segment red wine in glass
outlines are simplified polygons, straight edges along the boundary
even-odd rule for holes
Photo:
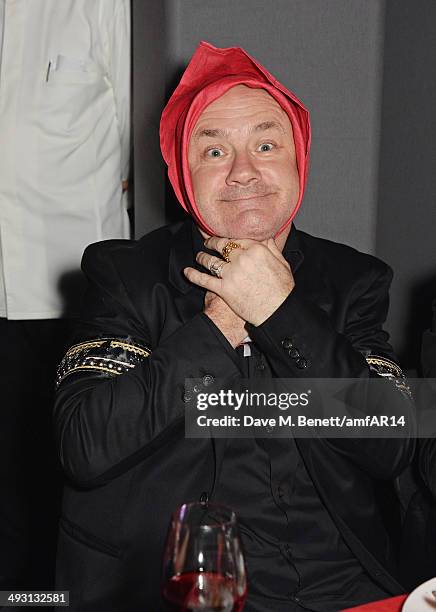
[[[162,595],[168,612],[242,612],[247,594],[245,567],[235,515],[233,511],[222,506],[199,504],[195,503],[182,506],[174,515],[168,535],[164,561]]]
[[[233,579],[213,573],[197,573],[192,572],[173,577],[164,585],[163,592],[163,597],[167,604],[167,610],[177,612],[195,612],[195,610],[208,610],[215,612],[241,612],[246,598],[246,591],[241,595],[236,594],[235,592]],[[208,589],[208,594],[209,604],[202,603],[202,590]]]

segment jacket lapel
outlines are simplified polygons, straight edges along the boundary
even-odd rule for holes
[[[283,253],[291,267],[296,284],[294,290],[296,295],[303,300],[316,305],[322,309],[330,316],[332,308],[333,301],[332,292],[328,280],[322,270],[321,262],[316,259],[316,254],[313,254],[306,244],[303,238],[304,234],[294,227],[291,231]]]
[[[200,269],[196,263],[194,257],[195,250],[194,241],[194,231],[196,231],[191,220],[184,221],[174,236],[169,261],[169,281],[175,290],[175,294],[174,298],[176,307],[183,323],[185,323],[203,309],[205,290],[190,283],[183,274],[184,267],[193,267]]]

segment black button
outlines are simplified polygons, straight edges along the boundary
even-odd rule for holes
[[[299,350],[297,348],[293,347],[288,352],[289,356],[293,359],[298,359],[300,356]]]
[[[309,365],[308,361],[304,358],[301,358],[297,360],[296,365],[299,369],[306,369]]]
[[[183,394],[183,398],[182,398],[185,403],[190,402],[192,399],[192,393],[190,391],[187,391]]]
[[[262,362],[260,362],[256,367],[257,370],[261,370],[261,371],[265,369],[265,364]]]
[[[208,374],[206,374],[203,378],[203,383],[205,386],[209,386],[210,385],[214,382],[214,378],[212,375]]]
[[[205,504],[207,504],[209,500],[209,497],[207,492],[205,491],[204,490],[201,494],[199,499],[200,503]]]
[[[290,349],[293,345],[292,340],[289,338],[284,338],[281,343],[283,348],[286,350]]]
[[[201,389],[200,385],[195,385],[193,388],[194,393],[198,393],[202,390]]]

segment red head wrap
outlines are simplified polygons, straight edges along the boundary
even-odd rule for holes
[[[168,166],[168,175],[176,195],[183,208],[194,217],[197,224],[210,235],[215,235],[213,229],[208,227],[201,217],[195,201],[188,163],[188,146],[192,132],[201,114],[206,107],[233,87],[242,84],[249,87],[265,89],[280,105],[287,114],[292,124],[299,178],[299,198],[286,223],[278,230],[277,234],[281,233],[290,223],[300,207],[307,179],[311,133],[310,128],[309,113],[295,95],[278,82],[267,70],[252,58],[242,48],[236,47],[223,49],[217,48],[206,42],[201,42],[184,73],[180,82],[163,111],[160,127],[160,139],[162,154]]]

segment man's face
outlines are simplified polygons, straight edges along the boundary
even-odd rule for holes
[[[289,118],[277,102],[264,89],[254,89],[239,84],[209,105],[200,116],[190,139],[188,157],[195,199],[202,218],[219,236],[262,240],[273,237],[290,216],[298,200],[299,192],[299,182],[292,128]]]

